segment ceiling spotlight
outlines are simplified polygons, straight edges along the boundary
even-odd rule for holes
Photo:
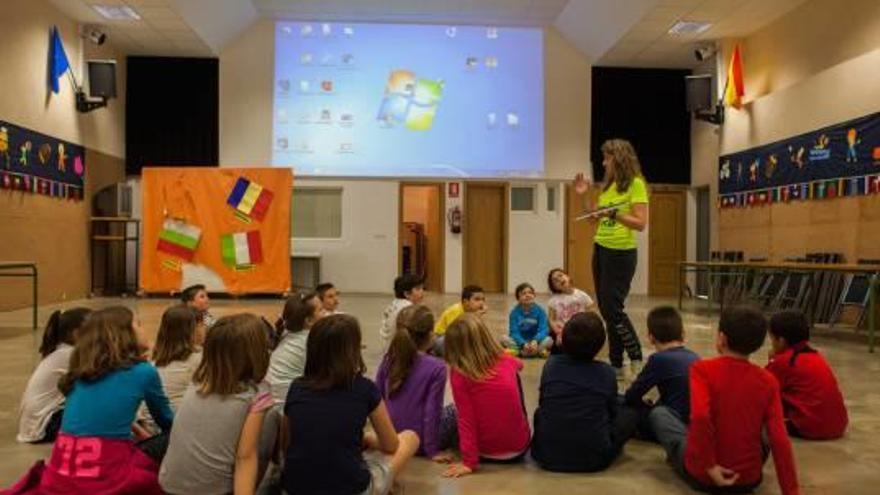
[[[87,39],[93,43],[97,45],[102,45],[106,42],[107,36],[105,32],[98,28],[94,27],[87,27],[83,33],[83,37]]]
[[[694,55],[696,59],[701,62],[706,60],[713,56],[717,51],[715,47],[711,45],[702,45],[697,47],[694,51]]]

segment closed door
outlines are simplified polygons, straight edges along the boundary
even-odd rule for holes
[[[585,198],[575,193],[570,184],[565,187],[566,201],[566,232],[565,269],[573,281],[575,286],[591,294],[595,293],[591,264],[594,247],[594,239],[598,222],[585,220],[578,221],[574,219],[584,211],[586,204]],[[598,190],[592,190],[589,194],[593,196],[594,201],[598,196]]]
[[[490,183],[470,183],[465,185],[465,205],[463,222],[464,266],[463,280],[465,285],[479,285],[487,292],[504,292],[506,287],[507,241],[507,223],[506,206],[507,202],[506,185]]]
[[[679,272],[679,262],[684,261],[686,254],[686,198],[684,190],[671,190],[655,189],[650,193],[649,212],[649,281],[648,290],[650,296],[677,296],[680,290],[678,278]]]

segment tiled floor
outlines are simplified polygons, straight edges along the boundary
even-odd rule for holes
[[[840,494],[880,494],[880,354],[869,354],[864,343],[818,336],[813,341],[828,357],[844,390],[851,422],[846,438],[832,442],[793,441],[802,492],[811,495]],[[587,475],[546,473],[531,464],[515,466],[484,466],[477,474],[458,480],[440,479],[442,467],[421,459],[411,462],[403,478],[407,494],[529,494],[533,493],[598,494],[672,494],[690,492],[665,465],[662,450],[655,445],[634,441],[629,443],[620,459],[605,473]],[[49,447],[16,444],[18,402],[30,372],[37,362],[38,336],[29,331],[29,310],[0,313],[0,486],[6,486],[35,461],[48,453]],[[345,295],[340,309],[359,318],[364,332],[365,360],[372,376],[380,357],[378,349],[378,327],[382,308],[390,301],[385,296]],[[172,301],[162,299],[93,299],[65,305],[70,308],[76,304],[97,308],[121,303],[135,309],[146,328],[155,332],[162,312]],[[714,318],[686,312],[685,319],[690,346],[704,356],[714,356]],[[214,314],[218,316],[248,310],[275,319],[283,304],[275,299],[246,300],[214,300]],[[538,399],[537,384],[543,362],[539,360],[526,361],[523,379],[527,407],[533,411]],[[506,328],[506,313],[513,301],[513,297],[489,296],[490,319],[493,329],[500,333]],[[645,343],[644,316],[652,306],[670,301],[633,297],[629,300],[631,316]],[[769,461],[760,494],[779,493],[773,468]],[[429,295],[426,302],[438,314],[445,305],[455,301],[455,297]],[[40,307],[40,321],[44,323],[55,306]],[[754,361],[764,364],[767,347],[754,356]]]

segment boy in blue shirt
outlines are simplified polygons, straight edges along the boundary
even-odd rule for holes
[[[624,395],[623,400],[625,406],[636,409],[639,413],[639,436],[647,440],[653,440],[655,436],[648,423],[647,417],[653,404],[646,403],[644,397],[652,388],[657,387],[660,397],[657,405],[666,406],[687,423],[689,419],[689,370],[692,364],[700,359],[698,355],[685,347],[683,323],[680,314],[672,307],[665,306],[655,308],[649,312],[647,319],[649,340],[657,352],[651,355],[643,369]]]
[[[515,293],[518,303],[511,311],[509,317],[509,335],[502,337],[502,343],[509,353],[523,357],[548,356],[554,340],[549,335],[549,327],[546,312],[535,301],[535,290],[529,283],[523,283],[516,286]]]

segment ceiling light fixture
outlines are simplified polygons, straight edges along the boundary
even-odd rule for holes
[[[678,35],[700,34],[708,30],[712,25],[712,23],[699,21],[678,20],[668,31],[669,34]]]
[[[139,20],[142,18],[135,10],[128,6],[122,5],[92,5],[92,8],[95,10],[105,18],[111,20],[121,21],[128,20]]]

